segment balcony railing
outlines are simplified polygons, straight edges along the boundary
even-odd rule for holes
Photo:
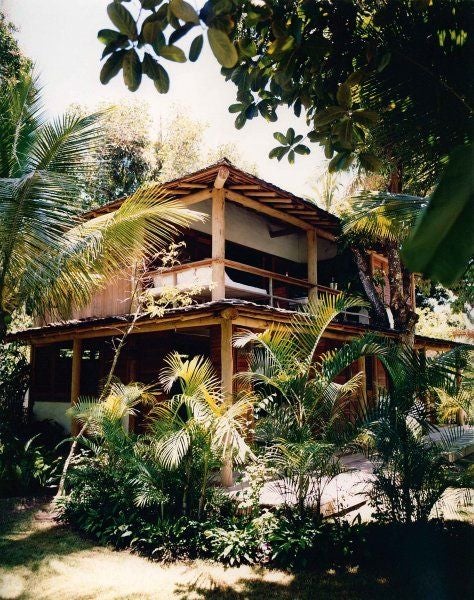
[[[313,286],[306,280],[256,267],[228,259],[224,259],[225,273],[225,298],[243,298],[277,307],[293,309],[308,303],[309,290],[316,287],[318,292],[336,295],[341,291],[322,285]],[[176,287],[180,289],[187,289],[200,288],[200,297],[211,296],[213,284],[212,271],[213,259],[210,258],[183,264],[163,270],[150,271],[148,275],[151,287],[158,294],[163,287]],[[336,321],[347,324],[368,325],[372,320],[367,309],[362,309],[343,312]],[[258,286],[240,281],[237,272],[241,272],[259,278],[262,283]]]
[[[233,260],[224,259],[226,298],[251,298],[257,301],[264,301],[272,306],[293,307],[307,302],[309,290],[315,287],[305,279],[295,277],[244,264]],[[212,272],[213,258],[179,265],[168,269],[148,272],[150,280],[157,291],[162,287],[175,287],[183,289],[199,288],[209,291],[213,287]],[[252,285],[239,280],[237,272],[241,272],[259,278],[262,282],[258,285]],[[317,286],[318,291],[337,295],[338,291],[324,286]]]

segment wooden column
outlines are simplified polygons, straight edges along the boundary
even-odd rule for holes
[[[225,298],[225,266],[224,262],[225,258],[225,197],[223,189],[214,188],[212,191],[212,274],[213,288],[211,294],[212,300],[217,300]]]
[[[308,281],[313,287],[310,288],[308,294],[310,300],[314,300],[317,299],[317,285],[318,281],[317,264],[317,237],[315,229],[311,229],[307,231],[307,269]]]
[[[226,402],[230,404],[232,401],[234,364],[233,357],[232,332],[233,328],[231,315],[226,315],[224,311],[221,323],[221,375],[222,389]],[[221,470],[221,485],[226,487],[233,486],[233,476],[232,459],[230,457],[225,460]]]
[[[71,392],[70,396],[71,400],[71,406],[76,404],[80,394],[81,365],[82,353],[82,339],[75,338],[73,341],[72,366],[71,375]],[[80,429],[79,424],[75,419],[72,419],[71,426],[71,433],[76,436]]]
[[[30,380],[28,389],[25,396],[25,401],[28,413],[28,418],[31,419],[33,415],[34,400],[35,376],[35,362],[36,350],[35,346],[31,343],[29,347],[29,368]]]

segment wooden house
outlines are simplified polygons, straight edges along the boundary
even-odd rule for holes
[[[116,373],[123,381],[154,382],[162,366],[164,357],[174,349],[188,355],[209,355],[220,375],[224,389],[231,390],[234,373],[246,368],[245,354],[232,346],[232,335],[241,328],[260,330],[275,322],[287,323],[294,312],[320,290],[334,295],[350,281],[353,289],[357,289],[357,274],[348,254],[340,254],[336,240],[340,220],[315,205],[237,168],[225,160],[204,169],[165,184],[168,195],[210,216],[205,222],[194,223],[182,234],[185,242],[181,264],[164,271],[150,269],[148,280],[157,294],[163,284],[187,288],[197,282],[203,288],[193,305],[168,310],[162,317],[140,317],[120,357]],[[72,422],[65,411],[80,395],[96,395],[100,380],[106,375],[114,350],[114,341],[127,326],[130,316],[131,276],[118,276],[85,308],[75,311],[67,321],[40,324],[15,335],[31,345],[32,376],[29,400],[37,417],[54,419],[70,431]],[[373,328],[382,330],[385,336],[397,337],[397,330],[378,326],[366,309],[344,315],[331,324],[321,345],[324,351]],[[365,390],[368,397],[376,392],[377,386],[385,385],[385,375],[380,363],[369,358],[353,365],[353,371],[365,370]],[[416,346],[429,351],[445,350],[454,345],[448,342],[417,337]],[[88,213],[88,217],[115,210],[120,206],[120,200]],[[381,270],[387,259],[374,253],[372,261],[373,267]],[[134,419],[129,426],[140,429],[140,419]],[[387,295],[386,287],[380,294]]]

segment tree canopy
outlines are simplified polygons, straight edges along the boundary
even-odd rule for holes
[[[0,85],[13,82],[17,80],[21,73],[27,71],[31,66],[31,61],[22,53],[14,36],[15,29],[14,25],[7,20],[4,14],[0,11]]]

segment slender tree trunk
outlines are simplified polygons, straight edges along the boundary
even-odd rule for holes
[[[405,274],[406,270],[401,261],[398,241],[387,242],[388,274],[390,293],[390,305],[394,318],[395,322],[402,333],[402,342],[414,348],[415,336],[415,326],[418,318],[411,305],[410,281],[410,277]]]
[[[191,460],[189,456],[185,460],[185,483],[183,491],[182,502],[182,512],[185,516],[188,512],[188,496],[190,484],[191,474]]]
[[[385,310],[384,305],[375,287],[370,269],[369,258],[365,251],[353,246],[352,251],[359,273],[359,277],[365,292],[371,303],[378,319],[379,319],[381,323],[388,324],[386,311]]]

